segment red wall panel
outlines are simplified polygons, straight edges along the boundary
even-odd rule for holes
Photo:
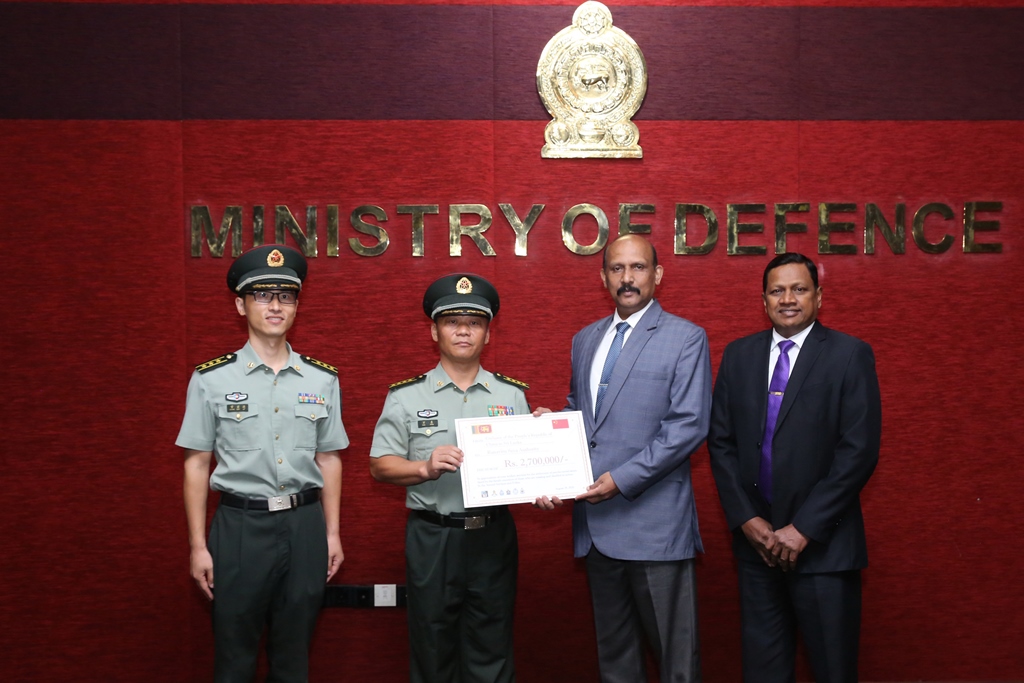
[[[437,360],[420,304],[424,286],[444,272],[469,269],[494,280],[504,299],[484,365],[531,383],[530,403],[557,408],[565,401],[571,334],[611,310],[598,276],[600,257],[574,255],[562,245],[561,218],[572,205],[588,201],[606,210],[615,230],[619,202],[653,204],[656,211],[633,218],[647,224],[667,273],[658,297],[666,308],[707,328],[715,367],[726,342],[767,325],[758,298],[765,256],[728,256],[725,242],[727,204],[766,204],[766,213],[741,216],[765,224],[763,233],[742,235],[741,244],[773,247],[772,205],[808,201],[812,211],[788,217],[808,224],[809,233],[789,235],[789,248],[816,255],[817,203],[853,203],[857,234],[835,236],[834,243],[858,245],[856,255],[823,255],[824,322],[874,344],[882,386],[884,422],[882,461],[864,496],[871,560],[866,576],[861,670],[863,680],[1014,679],[1024,678],[1024,658],[1009,634],[1021,633],[1024,592],[1013,578],[1024,566],[1010,539],[1022,481],[1019,342],[1024,326],[1012,288],[1024,274],[1021,231],[1024,215],[1024,126],[1019,105],[998,121],[964,110],[971,120],[941,120],[942,98],[933,98],[921,120],[683,119],[665,115],[639,120],[643,160],[541,160],[543,120],[438,118],[446,106],[394,119],[211,120],[191,117],[178,89],[191,78],[173,51],[183,37],[146,17],[157,41],[151,65],[125,74],[154,73],[152,90],[99,90],[114,101],[90,103],[86,87],[54,105],[36,90],[0,110],[0,222],[10,277],[4,353],[13,401],[2,417],[6,440],[0,456],[12,501],[0,518],[14,546],[3,558],[0,611],[6,680],[204,680],[213,661],[207,607],[187,576],[187,545],[180,497],[181,455],[173,446],[191,365],[241,346],[245,333],[223,282],[229,259],[189,256],[189,210],[207,204],[217,225],[225,205],[243,205],[246,246],[253,206],[287,205],[304,226],[306,205],[318,207],[319,247],[292,340],[296,348],[339,367],[351,447],[345,456],[343,535],[347,558],[336,583],[403,582],[403,491],[371,481],[365,456],[388,383],[423,372]],[[589,598],[583,568],[571,558],[569,510],[548,513],[517,507],[521,551],[516,654],[521,680],[592,680],[596,671]],[[707,553],[698,564],[703,668],[708,681],[739,680],[738,602],[727,534],[703,447],[694,457],[695,491]],[[402,681],[406,677],[405,611],[330,609],[323,613],[313,652],[312,680]],[[719,244],[706,256],[673,255],[675,203],[705,203],[720,222]],[[448,254],[447,206],[454,203],[484,203],[495,215],[486,236],[498,256],[485,258],[467,237],[458,258]],[[347,247],[349,211],[366,203],[383,207],[391,246],[379,257],[358,257]],[[1002,243],[1001,254],[964,254],[958,226],[965,201],[1002,201],[999,232],[978,233],[980,241]],[[907,253],[894,255],[879,237],[874,255],[865,255],[861,232],[866,202],[876,203],[892,223],[899,202],[907,207]],[[929,220],[926,236],[955,235],[953,249],[927,255],[909,239],[912,213],[931,201],[950,205],[955,221]],[[521,258],[498,203],[511,203],[521,216],[534,204],[545,204]],[[395,211],[398,204],[439,204],[440,214],[426,217],[423,257],[413,257],[410,218]],[[496,72],[531,82],[530,52],[496,57]],[[341,255],[326,256],[327,205],[341,210]],[[662,68],[642,112],[671,112]],[[1009,52],[985,83],[1016,83],[1019,52]],[[705,97],[739,107],[728,81],[709,79]],[[80,67],[95,79],[119,60]],[[668,26],[640,28],[668,46]],[[589,242],[597,230],[581,218],[576,237]],[[494,108],[515,109],[491,83]],[[691,221],[691,244],[704,238],[700,221]],[[64,22],[62,38],[75,41],[74,22]],[[105,119],[110,111],[156,113]],[[9,86],[21,77],[2,71],[0,81]],[[10,15],[39,17],[21,5]],[[792,91],[799,111],[804,88]]]

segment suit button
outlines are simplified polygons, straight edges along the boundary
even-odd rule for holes
[[[591,441],[589,444],[590,448],[594,448],[597,446],[596,441]]]

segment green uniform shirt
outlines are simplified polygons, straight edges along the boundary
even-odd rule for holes
[[[237,354],[236,359],[193,374],[188,389],[186,411],[176,444],[183,448],[214,452],[217,463],[210,480],[211,488],[248,497],[271,497],[323,486],[323,478],[314,460],[315,453],[344,449],[350,444],[341,419],[341,399],[339,383],[335,374],[303,359],[288,346],[289,362],[276,376],[247,343]]]
[[[531,412],[522,389],[499,379],[481,367],[473,384],[464,392],[455,384],[439,364],[421,379],[405,383],[390,390],[374,432],[370,456],[396,455],[414,461],[426,461],[436,446],[457,444],[453,419],[483,417],[490,415],[525,415]],[[407,507],[447,514],[464,511],[460,472],[446,472],[436,479],[407,487]]]

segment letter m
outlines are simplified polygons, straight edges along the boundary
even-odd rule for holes
[[[214,257],[223,257],[229,232],[231,236],[232,257],[242,254],[242,206],[226,206],[224,212],[219,230],[215,234],[208,205],[196,205],[191,207],[191,257],[198,257],[202,256],[202,245],[204,234],[210,255]]]

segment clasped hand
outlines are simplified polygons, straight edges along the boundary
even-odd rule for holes
[[[743,524],[742,530],[748,541],[768,567],[777,567],[785,571],[795,570],[798,557],[808,544],[808,538],[790,524],[777,531],[772,528],[771,524],[761,517],[756,517]]]

